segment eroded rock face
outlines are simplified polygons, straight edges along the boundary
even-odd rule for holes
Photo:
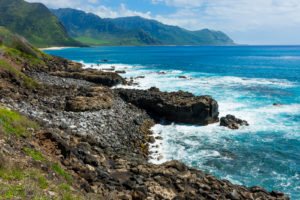
[[[113,98],[113,96],[109,88],[100,86],[96,87],[94,87],[88,88],[86,93],[85,94],[81,94],[78,96],[68,99],[66,103],[66,110],[69,111],[81,112],[84,111],[90,111],[110,108],[113,104],[114,103]]]
[[[220,120],[220,126],[224,126],[229,128],[232,129],[239,129],[240,126],[249,126],[248,122],[244,120],[239,119],[232,115],[227,115],[226,117],[222,117]]]
[[[76,71],[77,72],[60,71],[52,72],[51,75],[67,78],[79,79],[88,81],[94,83],[102,85],[111,87],[116,85],[125,83],[125,81],[121,76],[116,73],[110,72],[106,72],[90,69],[86,69],[88,70]]]
[[[168,121],[179,123],[195,124],[202,125],[206,125],[211,123],[218,122],[219,118],[218,117],[218,105],[216,101],[210,96],[195,96],[190,93],[181,91],[168,93],[159,91],[160,90],[156,88],[152,88],[148,90],[135,90],[119,89],[117,90],[120,95],[124,100],[133,104],[145,110],[152,115],[157,118],[163,118]]]

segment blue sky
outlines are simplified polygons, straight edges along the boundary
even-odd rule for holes
[[[236,42],[240,44],[300,44],[300,0],[58,0],[26,0],[30,2],[41,2],[52,8],[64,8],[68,7],[83,10],[87,12],[92,12],[102,17],[107,17],[111,18],[138,15],[143,17],[160,21],[166,24],[177,25],[190,30],[197,30],[205,28],[220,30],[226,33]]]

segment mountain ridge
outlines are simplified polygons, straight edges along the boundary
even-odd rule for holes
[[[68,36],[66,29],[59,19],[42,3],[30,3],[23,0],[0,0],[0,26],[6,27],[7,29],[24,37],[30,42],[38,47],[59,46],[84,46]]]
[[[62,8],[58,9],[50,9],[62,22],[66,27],[67,30],[70,35],[79,41],[93,45],[93,42],[104,45],[234,45],[234,41],[221,31],[215,31],[207,29],[203,29],[198,31],[190,31],[177,26],[166,25],[158,21],[151,19],[146,19],[138,16],[115,18],[102,18],[92,13],[87,13],[83,11],[69,8]]]

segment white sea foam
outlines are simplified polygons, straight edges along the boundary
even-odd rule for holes
[[[110,68],[114,66],[116,70],[125,70],[127,74],[120,74],[125,78],[141,76],[146,77],[133,80],[139,85],[131,86],[126,86],[120,85],[116,87],[147,89],[154,86],[159,88],[163,91],[168,91],[183,90],[191,92],[197,95],[210,94],[218,101],[219,105],[220,116],[224,116],[231,113],[237,117],[248,121],[250,126],[246,127],[242,127],[238,130],[232,131],[224,127],[214,124],[206,126],[196,126],[172,124],[173,125],[164,125],[158,124],[153,127],[154,136],[162,136],[164,140],[158,140],[149,148],[153,152],[151,162],[156,163],[161,163],[171,159],[184,160],[187,158],[192,161],[191,155],[196,160],[201,160],[199,168],[204,167],[205,161],[215,157],[223,158],[218,151],[209,149],[202,149],[191,154],[188,149],[196,148],[204,143],[217,144],[223,143],[227,145],[223,138],[241,134],[254,134],[261,132],[273,131],[275,133],[286,133],[285,137],[300,137],[300,132],[298,122],[294,121],[290,121],[286,118],[300,113],[300,104],[294,104],[274,107],[271,102],[267,105],[263,102],[252,101],[257,97],[251,88],[281,89],[297,87],[297,83],[286,80],[276,79],[252,78],[247,78],[227,76],[218,76],[214,74],[191,72],[188,73],[180,70],[165,70],[166,74],[156,73],[160,70],[152,70],[142,66],[137,65],[115,64],[104,64],[98,65],[84,63],[86,68],[103,69]],[[272,140],[272,138],[263,138],[266,142]],[[163,158],[158,161],[157,158],[163,154]],[[186,79],[177,77],[184,76],[189,77]],[[204,137],[206,141],[202,141]]]

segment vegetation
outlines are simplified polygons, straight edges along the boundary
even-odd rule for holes
[[[16,112],[5,109],[0,107],[0,120],[1,120],[0,124],[0,128],[3,129],[4,132],[9,135],[14,135],[18,137],[22,135],[23,136],[29,136],[30,134],[31,133],[27,130],[31,128],[36,129],[38,129],[38,125],[36,122],[32,121]]]
[[[169,26],[154,20],[145,19],[140,17],[128,17],[112,19],[107,18],[103,19],[96,15],[73,9],[53,9],[52,11],[65,25],[70,36],[84,43],[92,45],[231,45],[235,43],[225,34],[221,32],[205,29],[198,31],[189,31],[176,26]]]
[[[72,180],[70,175],[66,172],[56,163],[55,162],[52,166],[53,170],[59,175],[65,178],[65,179],[70,185],[72,182]]]
[[[50,179],[51,176],[45,175],[41,170],[34,168],[28,167],[22,168],[15,164],[11,162],[7,156],[0,155],[0,199],[25,199],[44,200],[57,199],[66,200],[71,199],[69,200],[77,199],[79,200],[88,199],[76,191],[69,185],[63,181]],[[49,191],[50,193],[56,196],[50,195]]]
[[[35,80],[27,76],[23,73],[17,70],[11,66],[5,61],[4,60],[0,60],[0,68],[8,70],[14,74],[15,76],[20,78],[28,88],[38,88],[42,86]]]
[[[14,186],[3,184],[1,182],[0,187],[0,198],[3,199],[13,199],[15,197],[24,198],[25,196],[25,190],[23,186]]]
[[[48,168],[42,171],[39,165],[32,164],[32,163],[28,157],[23,155],[22,149],[19,149],[18,145],[13,145],[7,154],[7,152],[3,153],[0,147],[0,199],[21,199],[48,200],[52,199],[63,200],[71,200],[76,199],[81,200],[90,198],[75,190],[72,186],[72,177],[57,164],[50,161],[43,156],[42,152],[23,147],[25,153],[36,161],[44,162],[43,166]],[[18,139],[18,135],[29,135],[28,129],[37,129],[38,125],[34,122],[16,112],[7,109],[3,107],[0,107],[0,139],[4,138],[7,143],[18,144],[22,146],[27,144],[33,138],[27,137]]]
[[[27,155],[31,156],[34,160],[39,161],[47,161],[47,159],[45,159],[42,155],[42,153],[34,150],[31,150],[26,147],[25,146],[24,151],[25,151]]]
[[[88,14],[82,11],[71,9],[60,9],[56,10],[51,10],[65,25],[67,29],[70,36],[80,41],[88,44],[97,45],[134,45],[155,44],[159,44],[159,41],[151,36],[151,35],[139,29],[135,30],[129,30],[123,29],[114,24],[110,19],[103,19],[96,15],[89,13]]]
[[[50,12],[49,9],[42,4],[38,3],[29,3],[23,0],[0,0],[0,26],[6,27],[7,29],[24,37],[33,44],[38,47],[59,46],[83,46],[80,43],[69,37],[66,31],[64,26],[57,18],[57,17]]]

